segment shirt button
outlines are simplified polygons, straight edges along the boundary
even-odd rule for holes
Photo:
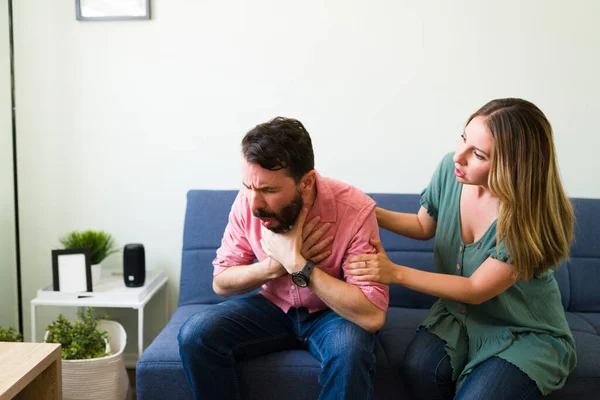
[[[291,285],[290,288],[291,290],[295,290],[296,288],[296,286],[295,285]]]
[[[461,321],[459,321],[459,326],[463,327],[461,326],[463,326],[463,322]]]
[[[466,309],[463,307],[461,307],[459,311],[461,313],[459,314],[464,314],[466,313]]]
[[[463,250],[463,246],[461,245],[459,248],[459,252],[461,252],[462,254]]]
[[[460,270],[461,268],[461,266],[458,262],[456,266],[457,270]]]

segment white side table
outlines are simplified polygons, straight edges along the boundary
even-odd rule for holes
[[[99,283],[92,292],[86,292],[70,293],[53,291],[52,285],[38,290],[37,297],[31,300],[31,322],[32,342],[36,342],[36,307],[41,306],[97,307],[112,308],[132,308],[138,310],[138,359],[140,358],[144,349],[143,344],[144,332],[144,307],[161,288],[165,287],[165,325],[169,319],[168,295],[166,292],[168,279],[163,272],[155,271],[146,271],[145,285],[137,288],[130,288],[125,286],[122,274],[115,274],[108,271],[104,272]]]

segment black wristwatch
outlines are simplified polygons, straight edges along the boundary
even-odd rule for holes
[[[311,260],[307,260],[307,261],[302,270],[298,272],[292,273],[292,281],[299,287],[304,288],[308,286],[310,281],[310,275],[316,264]]]

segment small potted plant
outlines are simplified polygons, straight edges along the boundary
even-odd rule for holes
[[[99,282],[101,274],[101,263],[104,259],[118,251],[116,243],[111,235],[103,231],[96,231],[88,230],[83,232],[75,231],[71,232],[59,239],[60,242],[65,249],[81,249],[86,248],[91,250],[91,255],[92,281],[95,286]]]
[[[0,342],[22,342],[23,340],[22,335],[15,329],[11,327],[7,328],[0,327]]]
[[[103,357],[110,354],[110,349],[108,331],[98,329],[98,324],[99,320],[93,316],[91,306],[85,314],[82,309],[76,312],[80,320],[71,321],[65,318],[62,314],[46,328],[45,338],[45,342],[61,344],[62,360],[77,360]]]
[[[118,398],[122,399],[126,397],[129,386],[129,382],[123,359],[123,353],[126,343],[126,334],[122,325],[114,321],[96,318],[92,312],[92,308],[88,307],[85,313],[82,309],[77,312],[78,320],[72,321],[65,318],[62,314],[46,328],[45,343],[61,343],[62,359],[62,375],[63,399],[79,399],[84,400]]]

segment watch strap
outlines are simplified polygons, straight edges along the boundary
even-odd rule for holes
[[[316,265],[313,261],[309,259],[304,266],[301,272],[305,277],[309,279],[312,272],[312,271]]]

